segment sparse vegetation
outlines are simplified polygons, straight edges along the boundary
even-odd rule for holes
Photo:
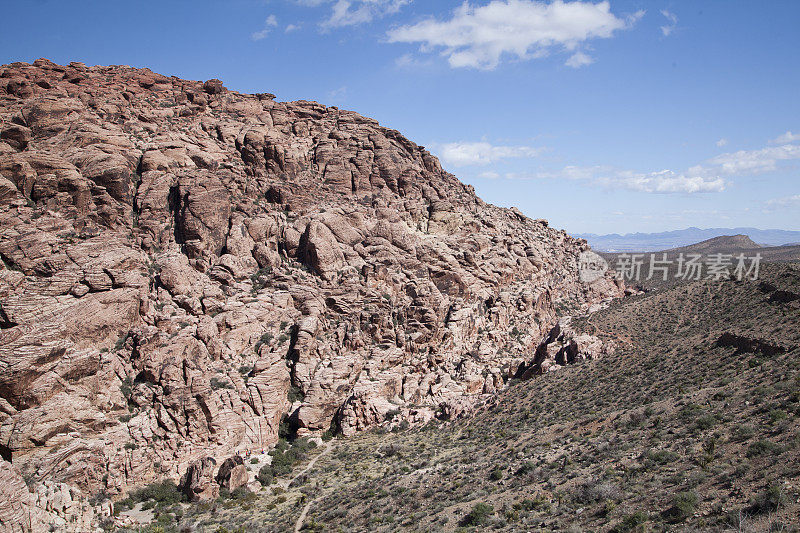
[[[613,354],[524,381],[513,380],[493,403],[465,419],[432,421],[421,427],[398,428],[397,414],[390,410],[380,428],[331,442],[333,449],[285,491],[278,483],[295,474],[314,452],[304,451],[303,439],[281,442],[273,453],[273,464],[258,475],[265,487],[244,516],[190,510],[183,522],[211,526],[241,524],[256,530],[264,524],[272,531],[290,530],[305,505],[309,505],[307,523],[326,530],[391,531],[405,529],[430,531],[479,530],[512,531],[724,531],[729,529],[791,531],[795,526],[800,472],[793,466],[800,461],[796,420],[800,394],[800,339],[795,312],[784,312],[753,284],[697,282],[627,299],[591,316],[575,318],[572,324],[590,333],[609,332],[631,339]],[[716,339],[731,328],[731,317],[735,317],[738,336],[769,337],[772,344],[792,347],[751,369],[748,354],[735,355],[736,347],[717,346]],[[800,273],[793,266],[767,270],[770,282],[800,293]],[[290,422],[284,421],[281,435],[292,437]]]

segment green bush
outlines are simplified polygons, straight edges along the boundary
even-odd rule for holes
[[[661,465],[665,465],[674,462],[679,458],[678,454],[669,450],[648,450],[644,455],[644,459],[648,462],[650,462]]]
[[[267,345],[271,343],[273,336],[271,333],[267,332],[262,335],[256,343],[254,347],[254,350],[257,354],[262,345]]]
[[[262,486],[267,486],[273,483],[275,475],[271,465],[263,465],[256,476],[258,481],[260,482]]]
[[[666,515],[667,518],[674,521],[682,521],[692,516],[696,510],[699,500],[697,494],[691,491],[677,493],[673,498],[673,505],[667,510]]]
[[[638,526],[645,523],[649,520],[649,516],[646,512],[640,511],[635,512],[625,516],[622,521],[615,526],[611,531],[613,533],[626,533],[632,531]]]
[[[492,505],[484,503],[476,503],[469,513],[461,520],[461,525],[466,526],[483,526],[487,524],[489,519],[494,513],[494,509]]]
[[[304,394],[300,388],[296,386],[290,386],[288,393],[288,400],[291,404],[297,401],[303,402],[305,398]]]
[[[766,440],[760,440],[750,445],[746,453],[747,457],[754,457],[766,455],[779,455],[783,450],[779,444]]]
[[[144,502],[143,508],[163,507],[175,504],[184,501],[184,496],[178,489],[175,483],[170,480],[164,480],[146,486],[132,492],[124,499],[115,504],[115,513],[132,508],[137,503]]]
[[[213,390],[222,389],[232,389],[233,387],[227,380],[223,378],[221,379],[217,377],[210,377],[210,385]]]

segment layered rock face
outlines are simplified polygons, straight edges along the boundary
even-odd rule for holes
[[[226,90],[220,81],[194,82],[127,67],[62,66],[41,60],[0,67],[0,452],[32,483],[68,483],[90,494],[102,489],[113,495],[165,476],[178,480],[193,462],[200,477],[210,456],[219,464],[232,454],[265,448],[277,440],[281,418],[299,435],[335,430],[348,435],[393,417],[412,421],[457,415],[531,365],[538,344],[562,313],[619,295],[621,288],[607,276],[585,284],[578,277],[578,256],[587,244],[513,210],[488,205],[441,167],[436,157],[396,132],[358,114],[306,101],[278,103],[271,94],[245,95]]]

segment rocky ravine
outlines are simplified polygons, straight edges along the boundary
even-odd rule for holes
[[[358,114],[306,101],[278,103],[271,94],[245,95],[226,90],[219,80],[189,81],[122,66],[58,65],[42,59],[0,67],[0,446],[3,475],[23,477],[32,488],[48,483],[91,494],[102,489],[114,495],[162,477],[179,478],[193,461],[267,447],[276,441],[282,416],[298,434],[340,431],[346,435],[385,421],[388,412],[413,423],[434,417],[456,417],[515,374],[531,369],[539,342],[558,321],[559,310],[578,309],[619,294],[622,288],[607,276],[588,284],[579,281],[577,257],[588,245],[516,211],[488,205],[441,167],[436,157],[396,132]]]

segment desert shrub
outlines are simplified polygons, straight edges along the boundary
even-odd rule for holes
[[[713,415],[707,414],[701,416],[696,420],[695,424],[695,428],[701,431],[709,429],[716,425],[716,419]]]
[[[293,463],[292,458],[284,452],[274,450],[269,453],[273,458],[271,465],[274,475],[278,476],[285,475],[291,472]]]
[[[466,515],[465,515],[461,521],[461,525],[466,526],[483,526],[487,524],[490,518],[494,513],[494,509],[492,505],[480,502],[474,505],[470,512]]]
[[[275,475],[271,465],[263,465],[260,469],[256,477],[262,486],[267,486],[273,483]]]
[[[489,478],[494,481],[497,481],[502,479],[504,474],[503,471],[500,467],[495,467],[491,472]]]
[[[130,376],[126,376],[122,382],[120,386],[120,390],[123,395],[125,399],[129,401],[132,393],[133,381]]]
[[[747,457],[756,457],[766,455],[779,455],[783,450],[779,444],[766,440],[760,440],[750,445],[746,453]]]
[[[515,475],[520,476],[525,475],[531,473],[535,470],[535,464],[530,461],[526,461],[515,471]]]
[[[774,424],[780,421],[785,420],[788,416],[786,412],[778,409],[774,409],[769,411],[767,415],[768,416],[768,420],[770,424]]]
[[[755,435],[755,430],[752,426],[748,425],[738,425],[733,428],[732,433],[732,439],[736,441],[742,441],[747,440]]]
[[[690,517],[693,515],[697,507],[699,500],[697,494],[691,491],[677,493],[673,498],[673,505],[667,510],[665,514],[667,518],[673,521],[680,521]]]
[[[581,486],[577,492],[576,499],[580,502],[585,503],[589,503],[597,501],[612,500],[621,500],[623,496],[622,492],[617,485],[609,482],[604,482],[596,481],[586,483]]]
[[[518,503],[515,503],[513,508],[528,511],[532,510],[542,512],[549,512],[551,508],[550,502],[542,495],[538,495],[533,499],[525,499]]]
[[[291,472],[293,466],[304,459],[308,451],[316,447],[316,442],[303,438],[295,440],[291,445],[283,439],[279,440],[276,448],[269,452],[272,457],[272,472],[274,476],[280,476],[285,475]]]
[[[117,512],[129,509],[139,502],[145,502],[143,508],[161,507],[175,504],[184,500],[184,496],[178,489],[175,483],[170,480],[163,480],[163,481],[150,484],[130,493],[127,498],[120,501],[115,504],[115,512]]]
[[[677,453],[667,450],[649,450],[642,455],[645,461],[661,465],[665,465],[676,461],[679,457]]]
[[[254,352],[258,353],[261,347],[261,346],[270,344],[273,338],[273,334],[268,332],[262,334],[262,335],[256,343],[254,347]]]
[[[649,515],[645,512],[641,511],[637,511],[627,515],[610,531],[613,533],[626,533],[632,531],[638,526],[645,523],[649,520]]]
[[[753,514],[764,514],[774,512],[786,503],[787,498],[780,484],[772,484],[754,498],[750,510]]]
[[[212,390],[223,389],[232,389],[232,386],[227,380],[216,377],[210,377],[210,383]]]
[[[297,401],[302,401],[305,399],[305,395],[299,387],[295,386],[290,386],[288,393],[288,400],[291,404]]]

